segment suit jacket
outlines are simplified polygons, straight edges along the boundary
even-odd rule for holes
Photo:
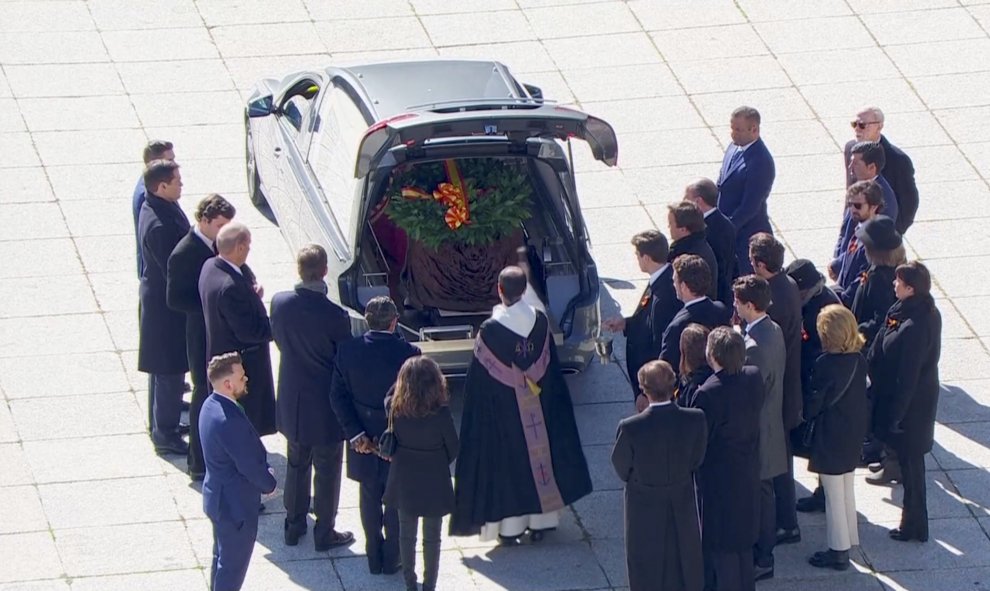
[[[782,331],[772,319],[766,318],[747,328],[746,345],[747,356],[746,364],[758,367],[764,382],[764,396],[760,414],[760,480],[767,480],[787,471],[786,434],[782,418],[783,396],[783,380],[786,356]]]
[[[732,156],[740,148],[734,144],[730,145],[725,152],[718,182],[719,193],[718,202],[718,209],[731,221],[737,232],[737,244],[742,241],[759,232],[772,232],[767,209],[767,202],[775,177],[775,167],[773,159],[762,139],[758,139],[743,152],[742,156],[732,163]]]
[[[401,339],[397,334],[374,331],[369,331],[363,335],[340,343],[337,348],[331,390],[331,405],[347,439],[352,440],[363,432],[371,439],[377,439],[387,427],[387,418],[384,404],[386,396],[394,384],[401,366],[406,359],[421,354],[419,349]],[[373,454],[360,454],[349,448],[347,462],[347,477],[357,481],[370,481],[377,477],[379,458]]]
[[[842,354],[823,354],[815,361],[807,409],[808,420],[814,420],[816,425],[809,458],[809,471],[824,474],[840,475],[854,471],[859,462],[862,448],[862,442],[868,431],[869,415],[869,406],[866,394],[867,363],[863,355],[858,352]]]
[[[851,310],[856,317],[860,331],[866,338],[868,346],[882,327],[885,321],[887,312],[896,301],[896,297],[893,286],[895,267],[871,265],[861,277],[856,287],[854,296],[852,300]]]
[[[759,509],[760,465],[759,449],[760,429],[760,414],[764,388],[759,368],[746,365],[739,373],[731,374],[721,371],[711,376],[697,391],[695,407],[704,411],[708,429],[708,443],[704,459],[699,472],[699,488],[702,498],[703,546],[711,552],[750,552],[757,538]]]
[[[706,238],[704,232],[698,232],[676,240],[671,244],[667,260],[671,264],[677,257],[688,254],[700,256],[707,264],[711,272],[711,283],[707,295],[710,299],[717,299],[717,291],[719,276],[719,270],[718,263],[713,250]]]
[[[624,334],[626,338],[626,361],[628,374],[632,384],[634,397],[639,395],[639,389],[637,375],[638,370],[649,361],[658,359],[662,346],[663,334],[670,322],[683,305],[675,294],[672,278],[673,268],[668,264],[653,283],[645,291],[632,316],[627,319]]]
[[[290,441],[311,445],[329,445],[345,439],[330,403],[334,359],[338,343],[351,339],[349,316],[344,310],[329,300],[324,293],[298,286],[294,290],[274,294],[271,305],[271,322],[274,339],[281,352],[278,378],[277,417],[278,430]]]
[[[801,345],[802,317],[800,292],[794,280],[783,271],[768,280],[771,290],[772,302],[767,312],[770,317],[780,328],[783,335],[786,352],[786,364],[783,379],[783,416],[785,428],[789,430],[798,426],[801,422],[802,401],[801,374]]]
[[[390,463],[388,479],[383,500],[385,504],[409,515],[439,517],[452,513],[454,506],[454,495],[450,473],[450,465],[456,458],[459,452],[459,442],[456,428],[449,407],[444,406],[435,412],[423,417],[394,417],[393,428],[398,444],[396,452]]]
[[[659,358],[669,363],[676,374],[680,371],[679,366],[681,357],[680,350],[680,338],[684,329],[691,323],[697,323],[711,329],[717,326],[728,325],[731,317],[729,310],[720,302],[714,302],[707,297],[702,300],[683,307],[679,310],[665,330],[662,339],[662,345]]]
[[[167,303],[170,308],[185,315],[185,330],[187,358],[193,382],[205,389],[207,383],[206,368],[208,361],[206,345],[206,328],[198,284],[203,265],[214,256],[213,249],[191,230],[179,242],[168,259],[167,270]]]
[[[210,356],[236,351],[242,355],[245,371],[249,379],[248,392],[240,401],[252,423],[261,436],[275,433],[275,394],[271,364],[269,343],[272,339],[271,327],[265,306],[254,290],[252,277],[243,270],[240,274],[229,263],[218,257],[213,257],[204,264],[200,274],[199,287],[207,333],[207,351]]]
[[[890,445],[901,455],[908,456],[922,455],[932,450],[939,389],[938,363],[940,356],[942,322],[940,314],[931,296],[914,296],[905,300],[896,302],[889,310],[885,324],[871,346],[869,354],[869,373],[871,380],[871,398],[873,402],[873,431],[881,440]]]
[[[276,480],[269,470],[266,451],[257,433],[244,413],[237,403],[214,392],[204,402],[199,418],[199,429],[206,465],[206,472],[202,491],[204,512],[213,521],[230,521],[235,522],[257,520],[261,494],[271,493],[276,487]]]
[[[706,239],[711,247],[717,263],[718,271],[716,290],[716,299],[731,308],[733,304],[732,282],[738,275],[738,264],[736,256],[736,232],[735,228],[725,215],[717,209],[713,209],[705,219],[706,223]]]
[[[669,403],[650,408],[620,422],[611,458],[616,473],[625,484],[625,536],[629,585],[631,591],[646,591],[656,589],[680,589],[700,591],[704,583],[701,537],[694,477],[705,455],[708,434],[704,412]]]
[[[184,374],[188,369],[185,338],[185,315],[169,308],[167,304],[167,262],[174,248],[191,227],[187,218],[177,203],[172,203],[153,195],[145,201],[140,212],[138,239],[142,249],[144,264],[140,279],[139,295],[140,299],[138,370],[153,374]]]
[[[885,164],[881,172],[883,177],[889,182],[889,186],[896,197],[898,205],[898,213],[896,217],[892,216],[895,220],[895,227],[899,233],[904,234],[913,223],[920,203],[919,194],[914,175],[915,171],[913,164],[909,156],[890,142],[885,136],[881,135],[880,144],[883,149],[885,157]],[[844,151],[847,180],[847,187],[856,182],[855,176],[849,172],[849,165],[851,157],[851,148],[857,142],[853,140],[846,144]]]

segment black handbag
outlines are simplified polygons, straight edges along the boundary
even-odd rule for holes
[[[381,435],[378,440],[378,449],[377,454],[382,458],[389,461],[394,455],[398,445],[398,441],[393,430],[393,412],[389,408],[388,417],[388,422],[387,429]]]
[[[817,424],[820,418],[824,415],[825,411],[837,404],[845,395],[850,388],[855,375],[855,367],[844,389],[814,417],[804,421],[790,433],[793,455],[807,459],[810,459]]]

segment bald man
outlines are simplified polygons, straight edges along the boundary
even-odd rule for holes
[[[261,299],[263,291],[254,284],[253,277],[246,264],[251,245],[251,234],[249,229],[240,222],[230,222],[217,233],[216,246],[219,254],[204,263],[199,280],[199,287],[207,333],[207,350],[210,357],[233,351],[240,353],[245,371],[250,383],[250,389],[240,402],[259,435],[268,435],[276,432],[275,390],[271,364],[269,343],[272,339],[272,330],[266,309]]]

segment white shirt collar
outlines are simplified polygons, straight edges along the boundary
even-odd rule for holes
[[[212,252],[213,249],[213,241],[211,240],[202,233],[197,224],[193,224],[192,227],[193,233],[198,237],[209,247]]]
[[[755,143],[755,142],[759,140],[757,139],[743,146],[738,146],[737,144],[738,151],[743,152]]]
[[[649,403],[649,407],[656,407],[663,406],[671,404],[670,400],[662,402],[653,402]]]
[[[241,406],[240,405],[237,400],[230,396],[221,392],[214,390],[213,391],[217,396],[222,397],[230,401],[239,406]]]
[[[537,317],[536,309],[524,301],[521,300],[508,307],[502,304],[498,304],[493,308],[492,319],[505,327],[514,333],[522,337],[528,337],[532,331],[535,325]]]
[[[664,271],[669,267],[669,263],[665,263],[664,265],[650,275],[649,285],[652,286]]]
[[[751,322],[747,324],[746,331],[748,335],[752,328],[765,319],[769,317],[765,312],[763,315]]]
[[[238,266],[226,259],[221,255],[218,255],[218,258],[223,261],[227,264],[239,274],[243,276],[243,272]]]
[[[711,216],[715,212],[717,208],[712,208],[702,213],[704,214],[702,216],[706,219]]]
[[[684,303],[685,308],[689,306],[703,301],[709,298],[706,296],[702,296],[691,300]]]

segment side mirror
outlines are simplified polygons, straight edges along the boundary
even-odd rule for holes
[[[255,118],[265,117],[272,114],[275,109],[274,103],[272,95],[266,95],[261,97],[255,98],[249,101],[247,108],[248,117]]]
[[[542,89],[533,85],[527,84],[522,85],[532,98],[537,99],[543,99]]]

